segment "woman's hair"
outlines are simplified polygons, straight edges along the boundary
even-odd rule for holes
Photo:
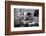
[[[31,13],[27,13],[27,16],[31,17]]]

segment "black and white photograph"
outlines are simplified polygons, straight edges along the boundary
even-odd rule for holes
[[[42,26],[42,7],[40,6],[28,6],[16,5],[11,5],[11,31],[24,31],[28,30],[26,31],[31,30],[41,30],[42,28],[41,24]]]
[[[24,8],[14,8],[14,27],[39,27],[39,9],[32,9],[26,8],[28,9]]]

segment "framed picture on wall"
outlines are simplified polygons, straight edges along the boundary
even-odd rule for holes
[[[45,14],[44,16],[45,12],[45,8],[44,10],[45,6],[44,8],[44,3],[40,3],[30,2],[25,2],[13,1],[5,1],[5,23],[6,21],[5,26],[5,34],[8,35],[14,35],[23,34],[27,34],[40,33],[44,33],[45,31]]]

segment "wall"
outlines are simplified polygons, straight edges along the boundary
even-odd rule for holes
[[[5,36],[4,34],[5,34],[5,0],[0,0],[0,36]],[[40,33],[41,34],[7,35],[7,36],[46,36],[46,33]],[[40,2],[40,3],[43,3],[43,2],[46,3],[46,0],[16,0],[16,1],[24,1],[25,2],[26,1],[27,2],[28,1],[28,2]],[[46,4],[45,4],[45,15],[46,15]],[[15,0],[12,0],[12,1],[15,1]],[[45,32],[46,32],[46,29],[45,29]],[[45,17],[46,18],[46,17]],[[46,19],[45,20],[46,20]]]

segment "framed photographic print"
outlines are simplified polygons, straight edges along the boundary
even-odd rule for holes
[[[44,3],[40,3],[30,2],[25,2],[13,1],[5,1],[5,34],[8,35],[14,35],[23,34],[27,34],[40,33],[44,33],[45,31],[45,11],[44,7],[45,9]]]

